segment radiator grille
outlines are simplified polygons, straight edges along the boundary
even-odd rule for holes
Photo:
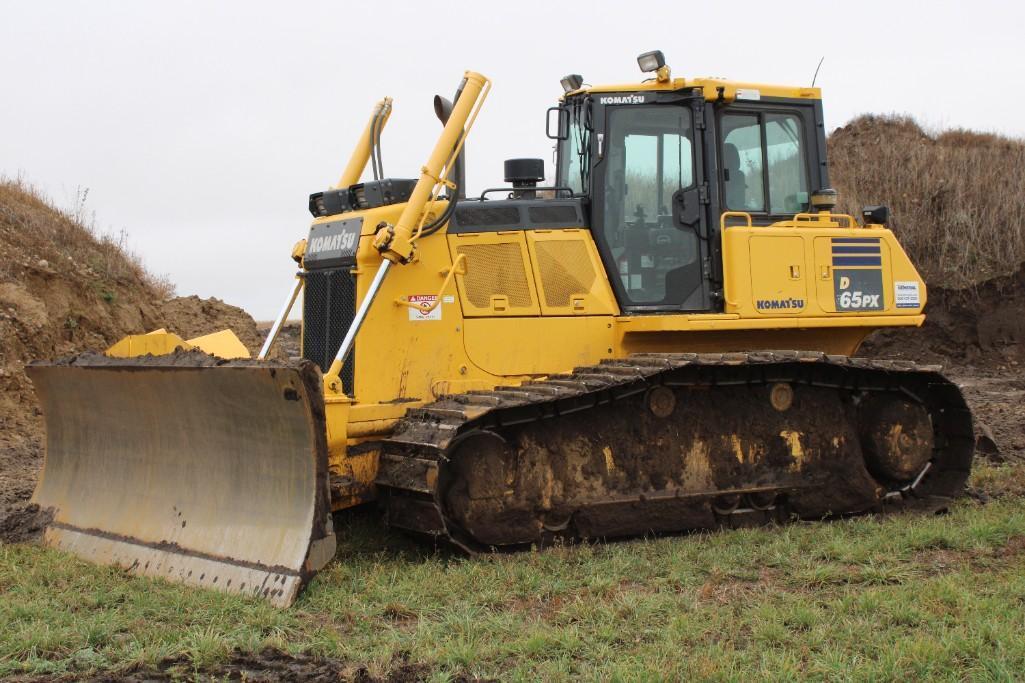
[[[589,293],[597,277],[584,242],[576,240],[548,240],[534,242],[546,305],[550,307],[565,307],[571,305],[571,296]]]
[[[303,307],[303,357],[316,363],[324,373],[328,370],[355,315],[356,303],[355,278],[347,268],[306,272]],[[355,349],[344,364],[341,374],[344,391],[351,395],[353,391]]]
[[[529,207],[528,214],[530,222],[534,224],[546,224],[563,223],[574,224],[580,222],[577,213],[575,205],[545,205]]]
[[[483,227],[505,225],[518,225],[521,221],[518,207],[480,207],[472,206],[460,206],[455,212],[457,222],[461,225],[479,226]]]
[[[499,243],[495,244],[467,245],[458,247],[458,253],[466,255],[466,273],[463,280],[467,298],[474,307],[481,308],[490,308],[492,296],[507,296],[511,307],[528,307],[533,304],[520,247],[517,243]]]

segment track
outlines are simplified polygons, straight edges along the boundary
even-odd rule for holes
[[[408,413],[388,439],[380,442],[381,464],[377,482],[389,525],[452,543],[470,552],[498,547],[545,543],[557,537],[594,538],[755,524],[912,507],[940,508],[964,489],[974,449],[972,418],[958,387],[940,375],[938,367],[792,351],[718,354],[640,354],[513,387],[450,396]]]

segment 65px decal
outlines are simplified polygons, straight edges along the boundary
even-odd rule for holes
[[[883,295],[883,281],[881,269],[836,269],[834,273],[834,290],[835,304],[837,312],[872,311],[884,310],[885,306]]]

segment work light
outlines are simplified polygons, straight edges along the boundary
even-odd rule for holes
[[[655,72],[665,66],[665,59],[663,53],[659,50],[652,51],[643,53],[637,57],[638,64],[642,72]]]
[[[583,80],[581,74],[571,74],[563,77],[561,80],[561,85],[566,93],[579,89],[583,85]]]

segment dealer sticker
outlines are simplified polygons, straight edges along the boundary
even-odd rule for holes
[[[408,308],[409,321],[442,320],[442,307],[441,302],[430,311],[425,310],[437,301],[437,295],[410,295],[408,298],[409,303],[415,305]]]
[[[895,301],[896,308],[916,308],[920,307],[920,293],[918,281],[895,281],[894,285]]]

